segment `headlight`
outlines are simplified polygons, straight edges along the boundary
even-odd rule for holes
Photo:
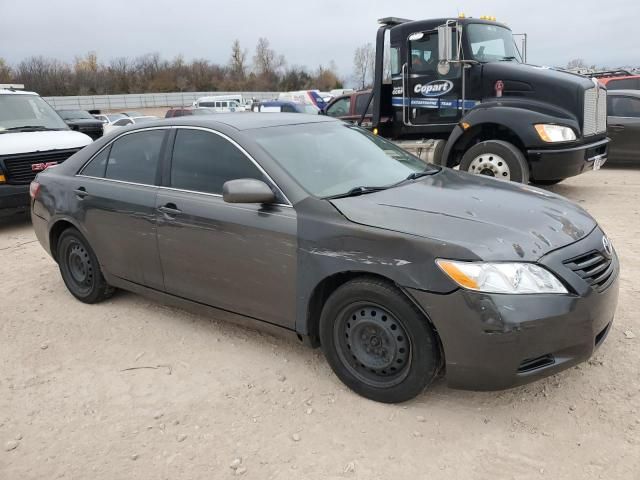
[[[566,289],[554,275],[542,267],[531,263],[500,263],[466,262],[439,259],[435,261],[445,274],[460,286],[471,290],[490,293],[525,294],[543,293],[562,294],[568,293]]]
[[[562,142],[575,140],[576,136],[573,130],[569,127],[550,124],[536,124],[535,128],[538,134],[543,141],[552,143],[555,142]]]

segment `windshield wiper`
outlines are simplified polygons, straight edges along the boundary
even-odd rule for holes
[[[40,125],[36,125],[34,126],[30,125],[27,125],[23,126],[19,126],[6,128],[4,131],[53,131],[58,130],[60,129],[51,128]]]
[[[423,177],[432,175],[438,172],[440,170],[436,169],[427,169],[429,170],[425,170],[417,172],[413,172],[406,177],[405,180],[415,180]]]
[[[513,56],[505,56],[500,59],[500,61],[511,61],[516,60],[517,62],[517,57]]]
[[[361,195],[375,192],[387,189],[389,187],[379,187],[361,186],[357,186],[344,193],[334,195],[325,197],[327,199],[335,199],[349,197],[357,196]]]

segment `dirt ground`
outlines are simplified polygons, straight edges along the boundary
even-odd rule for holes
[[[442,380],[415,400],[403,405],[383,405],[358,397],[343,386],[331,372],[320,351],[158,304],[122,291],[105,303],[89,306],[74,300],[65,288],[55,265],[36,241],[28,220],[0,223],[0,480],[54,479],[214,479],[241,476],[250,479],[555,479],[640,479],[640,241],[640,169],[605,169],[568,180],[552,189],[580,203],[597,218],[611,238],[622,260],[620,299],[616,319],[608,339],[589,362],[534,384],[506,391],[483,393],[450,390]]]

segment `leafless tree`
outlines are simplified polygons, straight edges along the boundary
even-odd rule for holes
[[[229,63],[229,67],[232,78],[238,81],[245,81],[247,67],[246,62],[247,52],[241,48],[240,42],[236,39],[232,45],[232,50],[231,57]]]
[[[196,59],[188,63],[180,54],[171,60],[165,60],[157,53],[146,54],[136,58],[118,57],[103,64],[94,52],[79,56],[70,64],[41,56],[27,58],[13,68],[0,58],[0,83],[24,83],[26,87],[43,95],[76,95],[181,91],[252,90],[275,91],[318,88],[323,89],[338,88],[342,86],[335,64],[331,63],[328,67],[321,66],[312,73],[303,66],[294,66],[285,70],[285,58],[273,50],[266,38],[261,38],[256,46],[253,68],[247,63],[247,52],[241,49],[239,41],[233,42],[231,60],[225,67],[203,59]]]
[[[568,69],[583,68],[587,68],[587,66],[583,58],[577,58],[569,61],[566,68]]]
[[[354,76],[358,87],[363,89],[371,85],[373,81],[375,56],[375,52],[371,43],[364,44],[356,49],[354,55]]]
[[[9,83],[12,81],[13,77],[13,72],[11,68],[6,62],[3,58],[0,58],[0,83]]]

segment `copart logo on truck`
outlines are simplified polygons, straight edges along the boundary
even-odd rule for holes
[[[414,88],[414,93],[419,93],[426,97],[433,97],[442,95],[447,93],[453,89],[453,83],[448,80],[437,80],[424,84],[416,84]]]

